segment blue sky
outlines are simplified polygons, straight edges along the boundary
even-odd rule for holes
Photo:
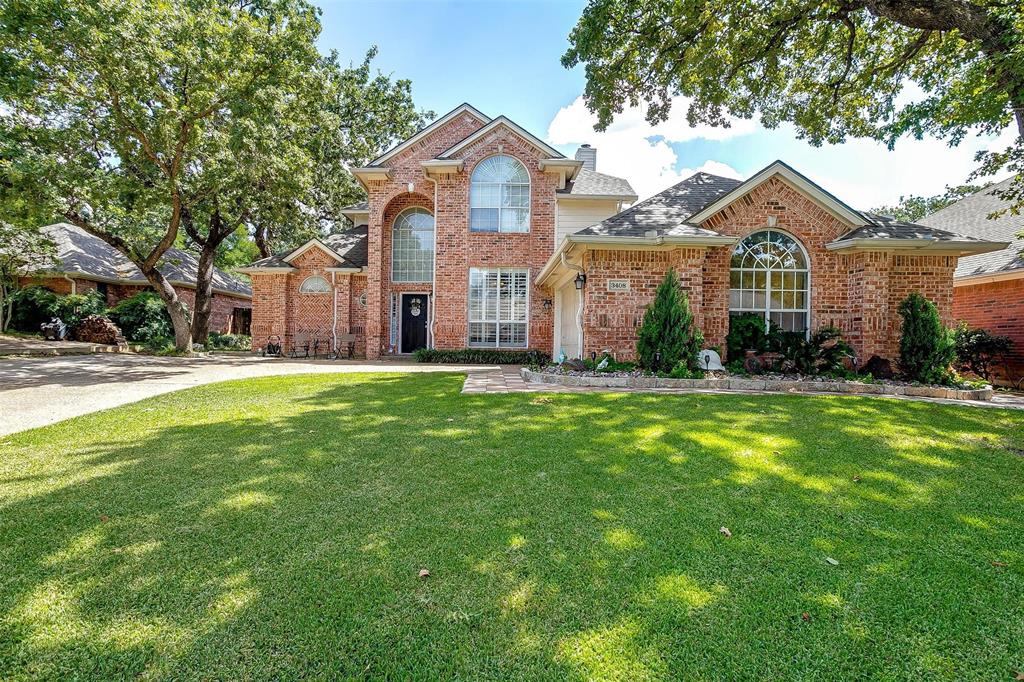
[[[963,183],[973,167],[973,152],[1005,141],[970,139],[954,150],[937,140],[903,140],[892,153],[872,141],[856,140],[840,146],[815,148],[798,139],[788,127],[767,131],[754,121],[739,121],[729,130],[687,127],[683,102],[674,108],[669,121],[654,128],[644,121],[642,110],[627,111],[604,133],[594,133],[592,120],[581,99],[585,83],[583,68],[565,70],[558,61],[568,46],[567,37],[586,4],[581,0],[527,0],[520,2],[476,2],[437,0],[400,1],[322,0],[322,50],[336,49],[346,61],[358,61],[372,44],[381,49],[375,63],[381,71],[412,80],[416,105],[442,114],[466,100],[491,117],[503,114],[570,155],[579,143],[588,142],[598,147],[598,170],[628,178],[642,197],[663,189],[698,169],[744,178],[779,157],[859,209],[896,201],[902,194],[936,194],[946,185]]]

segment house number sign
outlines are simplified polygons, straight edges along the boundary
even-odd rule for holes
[[[629,280],[613,279],[607,281],[607,290],[610,292],[628,292],[630,289],[630,284]]]

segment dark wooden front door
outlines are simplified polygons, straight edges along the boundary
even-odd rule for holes
[[[401,353],[410,353],[427,345],[427,294],[402,294],[401,327]]]

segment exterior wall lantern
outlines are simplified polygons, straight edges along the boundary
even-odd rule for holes
[[[542,304],[544,310],[550,310],[552,306],[552,299],[548,299],[547,298],[543,299]]]
[[[586,276],[584,272],[579,272],[574,280],[576,290],[582,290],[586,281]]]

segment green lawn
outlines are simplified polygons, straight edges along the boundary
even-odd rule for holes
[[[268,378],[203,387],[0,439],[0,679],[364,678],[685,679],[1010,679],[1024,667],[1024,431],[1020,412],[850,397],[595,395],[460,395],[461,375],[419,374]]]

